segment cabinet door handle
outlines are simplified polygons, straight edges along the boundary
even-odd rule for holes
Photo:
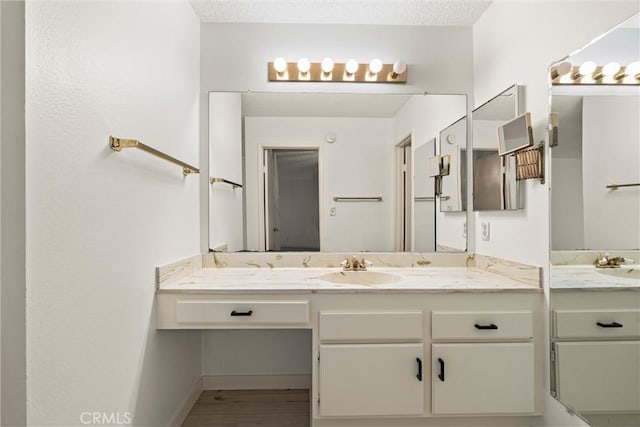
[[[234,310],[233,310],[230,315],[233,316],[251,316],[253,312],[252,310],[247,311],[245,312],[241,312]]]
[[[439,358],[438,357],[438,361],[440,368],[440,374],[439,372],[438,377],[443,383],[445,380],[445,363],[443,359]]]
[[[416,360],[418,367],[418,371],[416,376],[419,381],[422,381],[422,361],[420,358],[416,358]]]
[[[474,325],[476,329],[481,330],[497,330],[498,328],[498,326],[492,323],[493,324],[487,325],[481,325],[477,323]]]
[[[607,324],[599,322],[597,322],[597,324],[599,327],[606,328],[622,328],[623,326],[623,324],[616,322],[609,323]]]

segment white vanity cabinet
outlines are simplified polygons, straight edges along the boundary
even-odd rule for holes
[[[318,398],[319,414],[324,417],[420,416],[424,415],[424,373],[423,314],[421,310],[407,310],[395,311],[373,310],[369,311],[320,311],[318,329],[320,342],[318,355],[319,369],[319,383]]]
[[[590,414],[638,413],[640,409],[640,290],[553,290],[552,305],[553,372],[552,391],[562,401],[581,413]]]
[[[371,427],[399,427],[440,425],[439,417],[456,419],[445,421],[466,427],[476,425],[472,415],[490,417],[509,416],[516,425],[528,425],[528,416],[540,414],[542,409],[543,353],[541,342],[543,296],[538,289],[524,291],[476,292],[461,291],[457,292],[430,291],[426,292],[274,292],[268,293],[162,292],[157,295],[157,324],[159,329],[309,329],[312,338],[311,383],[311,426],[316,427],[366,426]],[[445,380],[441,382],[438,358],[444,360]]]
[[[535,353],[533,341],[533,312],[529,310],[516,311],[459,311],[451,312],[433,311],[432,316],[432,408],[433,415],[506,414],[529,414],[535,411]]]

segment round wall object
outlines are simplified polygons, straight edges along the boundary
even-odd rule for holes
[[[447,135],[446,139],[449,144],[451,144],[455,143],[456,138],[454,134],[451,134]]]
[[[333,143],[336,141],[337,137],[335,133],[334,132],[330,132],[325,135],[325,141],[328,143]]]

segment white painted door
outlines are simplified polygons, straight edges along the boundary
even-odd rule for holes
[[[321,416],[361,416],[424,415],[424,390],[425,384],[423,376],[423,344],[378,344],[320,345],[320,375],[319,382],[320,400],[319,407]]]
[[[454,414],[525,414],[534,412],[534,347],[532,343],[470,343],[466,344],[432,344],[432,412],[437,415]]]
[[[560,400],[570,405],[579,412],[589,412],[640,411],[640,341],[602,341],[598,342],[569,342],[555,343],[557,393]]]

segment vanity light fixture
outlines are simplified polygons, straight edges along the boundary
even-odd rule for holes
[[[563,62],[553,66],[550,69],[550,74],[552,85],[578,85],[582,84],[597,85],[636,85],[640,84],[640,62],[635,62],[628,64],[625,68],[616,62],[610,62],[601,66],[592,61],[588,61],[578,66],[573,66],[568,62]]]
[[[368,70],[371,75],[377,75],[382,69],[383,64],[382,63],[380,59],[376,58],[374,58],[369,64]]]
[[[346,64],[345,66],[345,70],[344,79],[347,80],[355,80],[355,75],[359,68],[359,62],[354,59],[349,59]]]
[[[282,57],[277,57],[273,62],[273,69],[275,70],[276,74],[279,79],[284,79],[288,78],[287,72],[288,66],[288,64],[286,60]]]
[[[321,65],[322,74],[321,76],[322,80],[331,80],[332,74],[332,72],[334,68],[334,62],[331,58],[327,57],[322,60]]]
[[[401,61],[386,64],[377,58],[372,59],[366,66],[361,66],[357,60],[352,58],[345,63],[335,63],[331,57],[326,57],[320,62],[312,62],[305,58],[300,58],[297,62],[289,63],[281,56],[268,63],[268,81],[273,82],[350,82],[359,83],[363,82],[372,83],[407,83],[407,64]]]
[[[309,74],[310,68],[310,61],[306,58],[304,57],[299,59],[297,63],[298,75],[298,79],[301,80],[309,80],[310,76]]]

